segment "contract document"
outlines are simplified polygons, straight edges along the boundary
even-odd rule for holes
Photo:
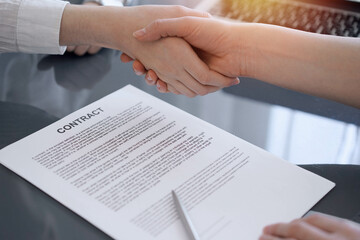
[[[0,162],[5,166],[36,186],[55,199],[115,239],[158,239],[187,240],[187,234],[178,216],[171,195],[171,190],[175,190],[185,206],[201,239],[232,239],[253,240],[258,239],[264,226],[272,223],[289,221],[302,216],[334,187],[334,183],[294,165],[216,127],[129,85],[73,113],[37,132],[5,148],[0,151]]]

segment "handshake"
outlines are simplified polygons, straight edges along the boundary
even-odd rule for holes
[[[64,11],[60,31],[60,46],[76,46],[80,45],[112,48],[123,51],[121,58],[123,62],[134,61],[133,66],[135,73],[139,75],[146,74],[145,79],[148,84],[157,86],[159,91],[185,95],[189,97],[207,94],[239,83],[238,76],[244,76],[258,79],[278,86],[337,101],[360,108],[360,39],[320,35],[271,25],[251,23],[232,23],[215,19],[207,13],[179,6],[163,6],[111,7],[77,6],[68,4]]]
[[[160,46],[153,48],[149,59],[140,55],[138,58],[134,59],[124,52],[121,56],[121,60],[124,62],[134,61],[133,66],[134,72],[138,75],[146,74],[145,81],[150,85],[155,85],[160,92],[171,92],[175,94],[182,94],[189,97],[202,96],[220,89],[226,87],[238,84],[240,80],[236,77],[244,74],[245,71],[240,69],[241,63],[237,57],[238,52],[234,50],[237,43],[231,33],[231,24],[214,20],[207,13],[179,7],[179,11],[183,17],[164,19],[157,19],[145,27],[134,32],[133,36],[137,41],[154,46]]]
[[[107,47],[117,49],[123,52],[121,59],[124,63],[135,60],[133,65],[136,75],[146,74],[146,82],[152,85],[157,85],[159,91],[185,95],[191,97],[198,95],[205,95],[225,87],[240,83],[237,77],[244,74],[238,71],[240,63],[235,60],[228,42],[233,37],[225,31],[231,31],[231,24],[215,21],[208,13],[186,8],[181,6],[159,6],[113,7],[97,7],[69,5],[65,8],[60,37],[60,44],[70,46],[69,49],[74,49],[73,45],[87,45]],[[80,15],[84,16],[80,19],[71,21],[86,23],[86,25],[75,30],[78,36],[87,36],[79,40],[79,44],[68,36],[74,37],[73,33],[66,34],[67,19],[74,18]]]

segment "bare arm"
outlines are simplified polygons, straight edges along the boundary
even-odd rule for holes
[[[258,31],[254,33],[252,41],[256,44],[255,49],[258,53],[254,69],[253,77],[277,85],[294,90],[299,91],[345,103],[360,108],[360,39],[330,36],[315,34],[272,26],[259,26]]]
[[[193,17],[159,20],[134,34],[140,41],[152,41],[163,37],[174,36],[181,37],[197,48],[203,50],[200,54],[205,62],[213,69],[229,77],[240,76],[246,76],[253,77],[266,82],[294,90],[334,100],[360,108],[360,39],[329,36],[315,34],[274,26],[261,24],[229,23],[213,19],[201,19]]]

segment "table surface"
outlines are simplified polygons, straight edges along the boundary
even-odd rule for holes
[[[126,85],[131,84],[233,134],[269,151],[278,156],[296,164],[360,164],[360,113],[358,109],[354,109],[324,100],[290,94],[282,94],[278,92],[287,90],[266,90],[268,96],[280,95],[284,102],[294,102],[294,105],[283,104],[266,97],[261,99],[255,96],[264,95],[263,88],[257,88],[256,82],[248,79],[245,84],[237,86],[202,97],[190,99],[183,96],[158,93],[154,87],[147,86],[142,77],[134,75],[130,64],[124,64],[119,61],[120,51],[104,49],[96,55],[79,57],[71,54],[60,56],[21,54],[0,54],[0,148],[24,137],[46,126],[80,108]],[[0,239],[107,239],[108,236],[0,164]],[[138,3],[173,3],[194,6],[195,1],[138,1]],[[312,105],[311,111],[300,107],[307,100],[317,103]],[[314,167],[306,168],[323,175],[324,168]],[[320,211],[333,205],[320,202]],[[341,216],[339,211],[334,210],[333,214]],[[351,218],[350,213],[342,217]],[[357,165],[353,170],[360,170]],[[348,189],[348,193],[354,190]]]

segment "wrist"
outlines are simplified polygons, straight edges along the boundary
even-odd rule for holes
[[[61,46],[82,45],[89,45],[115,48],[112,45],[112,36],[114,33],[108,28],[115,24],[121,25],[117,19],[122,14],[118,11],[122,8],[120,7],[84,6],[85,5],[72,5],[68,4],[65,8],[63,13],[60,30],[60,37],[59,41]]]
[[[90,28],[91,24],[89,22],[92,10],[92,6],[88,6],[76,5],[68,4],[65,8],[63,13],[60,30],[60,40],[59,38],[60,45],[64,46],[85,45],[89,45],[93,43],[93,39],[89,36],[93,34]]]
[[[237,63],[237,68],[236,72],[238,76],[242,76],[246,77],[257,78],[258,76],[258,64],[260,56],[261,47],[262,43],[261,44],[262,39],[259,38],[259,33],[263,30],[258,24],[246,23],[239,24],[237,23],[232,26],[229,31],[229,35],[233,35],[234,36],[232,40],[233,42],[231,51],[234,53],[235,58],[233,63]]]

